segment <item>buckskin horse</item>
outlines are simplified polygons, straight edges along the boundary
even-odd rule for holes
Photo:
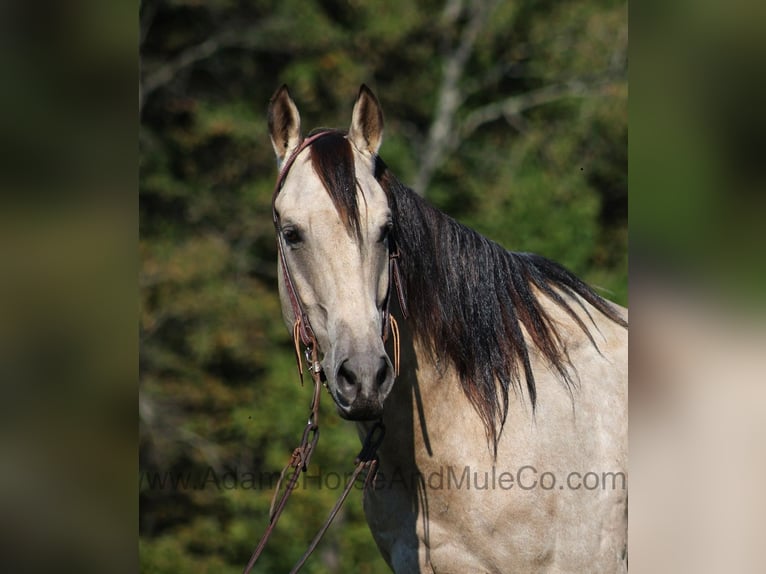
[[[396,572],[618,572],[627,571],[627,310],[605,300],[564,267],[538,255],[509,251],[440,212],[397,180],[377,153],[382,142],[383,116],[378,100],[365,85],[359,90],[348,131],[322,130],[303,138],[298,110],[285,85],[271,98],[268,114],[270,137],[281,169],[272,205],[279,252],[279,289],[285,323],[305,345],[313,347],[340,417],[354,421],[362,438],[378,420],[386,425],[374,485],[364,490],[364,508],[371,532],[386,562]],[[393,346],[387,334],[396,329],[399,339]]]

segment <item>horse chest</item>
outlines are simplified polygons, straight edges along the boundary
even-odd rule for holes
[[[513,401],[497,458],[492,456],[481,428],[471,410],[454,408],[465,399],[456,392],[435,392],[423,384],[418,390],[430,399],[419,405],[416,393],[404,384],[392,394],[389,411],[406,415],[385,422],[390,429],[381,452],[381,472],[376,488],[365,494],[365,509],[372,533],[387,561],[396,572],[520,572],[605,571],[623,567],[619,554],[625,543],[608,533],[624,531],[623,515],[604,518],[624,507],[624,492],[592,492],[560,490],[561,482],[550,489],[541,473],[552,472],[560,482],[570,470],[610,468],[620,449],[604,449],[597,437],[620,434],[608,417],[590,417],[586,392],[581,398],[579,417],[572,417],[571,397],[558,381],[541,378],[544,401],[534,419],[523,401]],[[606,428],[585,431],[579,426],[596,420]],[[609,394],[602,382],[597,395]]]
[[[365,509],[372,532],[387,562],[397,573],[420,572],[481,572],[542,571],[552,560],[555,540],[546,524],[550,518],[545,508],[537,508],[533,505],[502,503],[490,490],[480,490],[491,477],[452,475],[448,471],[419,474],[413,484],[389,483],[365,496]],[[456,488],[455,479],[465,481]]]
[[[365,494],[365,510],[372,533],[384,556],[395,572],[484,572],[539,571],[552,560],[555,536],[549,526],[554,508],[549,504],[517,488],[515,494],[507,471],[493,459],[488,450],[477,449],[471,455],[459,446],[468,438],[441,428],[434,424],[430,434],[438,434],[440,439],[429,454],[421,439],[414,441],[412,451],[403,443],[392,442],[382,453],[381,468],[374,488]],[[387,460],[386,451],[397,454]]]

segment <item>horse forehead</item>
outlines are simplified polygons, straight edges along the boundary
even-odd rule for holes
[[[325,188],[321,180],[314,170],[308,150],[304,150],[296,159],[285,178],[283,185],[275,200],[275,206],[281,216],[299,217],[303,213],[307,218],[313,213],[326,215],[331,212],[337,213],[329,193]],[[371,172],[367,173],[366,169],[358,170],[360,161],[355,157],[357,167],[355,175],[358,193],[363,196],[358,199],[359,213],[362,221],[377,214],[385,215],[389,213],[388,198]],[[366,162],[362,161],[362,165],[366,167]]]
[[[307,149],[297,158],[286,175],[281,189],[275,200],[275,205],[279,213],[283,215],[291,214],[294,210],[297,213],[306,213],[310,210],[326,211],[333,208],[332,201],[312,167]]]

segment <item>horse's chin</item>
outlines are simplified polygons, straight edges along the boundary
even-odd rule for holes
[[[380,419],[383,413],[383,407],[380,401],[376,399],[362,399],[361,397],[356,399],[353,404],[349,406],[343,406],[336,401],[336,408],[340,416],[346,420],[355,421],[371,421]]]

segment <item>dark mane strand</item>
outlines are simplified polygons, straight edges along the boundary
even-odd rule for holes
[[[561,265],[535,254],[510,252],[440,212],[398,181],[378,157],[375,176],[388,195],[394,223],[394,237],[401,254],[399,262],[413,331],[436,356],[449,359],[456,369],[464,392],[483,420],[488,438],[495,450],[508,413],[510,388],[523,394],[524,386],[534,410],[537,395],[527,339],[536,347],[570,389],[576,384],[576,374],[553,320],[542,307],[538,292],[549,298],[569,316],[598,348],[589,328],[575,312],[571,304],[579,305],[593,322],[580,297],[614,322],[627,327],[627,323],[612,305]]]
[[[344,133],[337,131],[329,131],[310,145],[312,167],[322,182],[347,230],[354,234],[361,245],[361,229],[359,221],[359,211],[357,201],[357,187],[353,154],[351,146]]]

